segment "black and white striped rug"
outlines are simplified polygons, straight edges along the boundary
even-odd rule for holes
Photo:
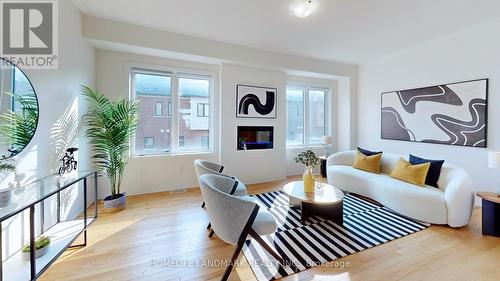
[[[352,195],[346,194],[343,201],[344,221],[343,225],[338,225],[334,222],[317,217],[310,218],[302,225],[300,217],[300,209],[288,206],[288,196],[281,191],[254,195],[259,201],[261,206],[266,207],[275,218],[278,224],[278,231],[271,235],[263,236],[264,240],[282,256],[287,262],[283,267],[257,243],[252,239],[247,240],[243,250],[244,254],[259,281],[278,279],[337,259],[425,229],[429,224],[404,217],[375,202]]]

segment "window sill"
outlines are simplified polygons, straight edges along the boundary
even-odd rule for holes
[[[134,159],[152,158],[159,157],[183,157],[204,156],[211,156],[215,155],[213,151],[189,151],[191,152],[186,152],[166,153],[161,154],[141,155],[132,155],[131,158]]]
[[[325,145],[323,144],[314,144],[316,145],[311,145],[307,146],[303,145],[291,146],[287,146],[286,149],[289,150],[309,149],[321,149],[325,150]]]

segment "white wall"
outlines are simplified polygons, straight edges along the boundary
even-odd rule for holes
[[[226,166],[225,171],[230,174],[235,176],[246,183],[264,182],[282,179],[286,178],[286,146],[285,142],[286,110],[286,86],[287,76],[284,71],[275,71],[224,64],[221,67],[221,93],[222,95],[220,107],[221,117],[221,163]],[[236,84],[253,85],[267,87],[277,88],[277,119],[262,119],[236,118]],[[273,143],[273,149],[265,150],[237,150],[237,126],[274,126]]]
[[[175,56],[187,59],[206,60],[217,60],[221,62],[247,65],[262,68],[285,69],[315,73],[320,73],[355,78],[357,73],[357,67],[353,65],[332,61],[323,60],[275,52],[196,37],[122,22],[86,15],[84,15],[82,29],[85,37],[103,45],[118,45],[123,48],[128,48],[132,52],[141,52],[157,56]]]
[[[219,162],[219,144],[215,141],[213,152],[201,155],[168,155],[133,157],[129,160],[123,180],[122,190],[128,194],[140,194],[193,187],[198,185],[193,165],[193,161],[198,158]],[[120,97],[128,98],[130,93],[129,70],[131,66],[140,66],[159,70],[167,68],[174,69],[192,69],[214,73],[215,82],[219,80],[219,66],[207,64],[189,62],[113,51],[98,49],[96,57],[97,81],[97,90],[112,99]],[[108,181],[103,178],[99,182],[100,186],[99,195],[101,199],[110,194]],[[219,84],[215,83],[214,88],[214,103],[219,104]],[[218,136],[218,126],[214,126],[214,135]],[[216,113],[213,123],[218,124],[219,120]]]
[[[449,162],[462,166],[469,172],[475,182],[476,191],[499,191],[500,181],[500,173],[487,167],[487,151],[492,150],[500,151],[500,135],[499,131],[500,119],[500,98],[498,94],[500,90],[500,37],[496,36],[500,27],[500,18],[456,32],[447,36],[376,60],[360,67],[357,115],[358,141],[359,146],[376,150],[380,149],[405,155],[412,153],[420,156],[437,159],[444,159]],[[489,78],[488,123],[488,148],[475,148],[385,140],[380,139],[380,93],[386,91],[436,85],[444,83],[468,80],[478,78]]]
[[[71,1],[59,1],[59,69],[53,70],[24,70],[34,87],[39,101],[40,114],[38,126],[34,137],[30,143],[19,155],[15,157],[20,183],[25,183],[50,174],[57,171],[59,160],[63,154],[65,148],[78,145],[81,149],[78,153],[80,170],[90,170],[89,151],[86,141],[82,137],[82,131],[78,124],[85,106],[80,97],[80,85],[87,85],[94,86],[95,74],[94,70],[95,56],[94,48],[81,36],[81,21],[80,14]],[[23,243],[23,237],[18,234],[27,231],[28,221],[20,217],[4,223],[2,234],[4,238],[8,238],[8,242],[3,245],[3,259],[20,248]],[[80,188],[72,190],[63,201],[63,212],[69,217],[73,217],[82,211],[83,199]],[[1,182],[2,188],[14,180],[14,174],[4,175]],[[46,208],[54,210],[54,201],[51,208],[47,203]],[[14,202],[17,193],[22,191],[14,190]],[[46,220],[47,227],[51,221],[49,216]]]

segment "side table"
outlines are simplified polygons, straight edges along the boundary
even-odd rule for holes
[[[477,194],[482,200],[482,231],[483,235],[493,236],[500,237],[500,198],[497,193],[489,192],[478,192]]]
[[[327,157],[325,156],[320,156],[318,157],[320,160],[320,173],[323,178],[325,178],[327,177],[326,168]]]

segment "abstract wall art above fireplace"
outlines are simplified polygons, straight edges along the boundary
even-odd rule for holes
[[[270,88],[254,86],[242,85],[237,85],[237,93],[236,116],[239,118],[276,118],[276,102],[277,88]]]
[[[387,139],[463,146],[482,147],[487,147],[487,112],[488,78],[470,81],[440,85],[428,87],[396,91],[382,93],[381,104],[381,139]]]

